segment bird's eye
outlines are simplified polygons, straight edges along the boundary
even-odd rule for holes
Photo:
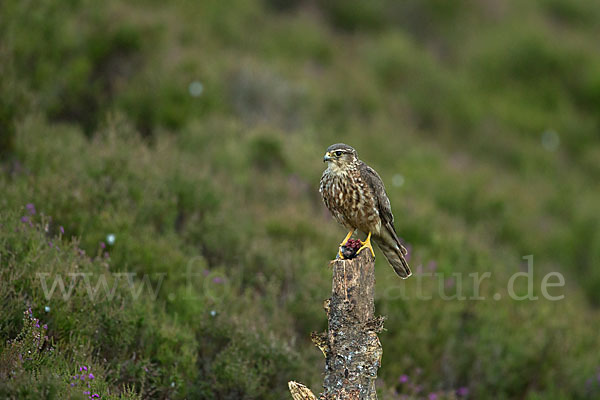
[[[340,151],[336,151],[335,153],[337,157],[340,157],[342,154],[342,152]]]

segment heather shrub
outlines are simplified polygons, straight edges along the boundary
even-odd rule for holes
[[[0,1],[0,308],[0,398],[186,399],[286,399],[288,379],[304,382],[317,392],[322,383],[323,356],[308,339],[311,332],[327,328],[323,304],[331,289],[329,262],[345,232],[334,224],[317,193],[324,149],[335,142],[348,142],[383,177],[400,236],[408,249],[413,278],[400,282],[376,249],[376,311],[388,318],[380,337],[384,351],[377,384],[381,399],[595,399],[600,394],[598,353],[599,225],[598,57],[594,19],[600,9],[594,2],[553,0],[496,2],[405,1],[345,2],[217,1],[161,3],[152,0],[122,1]],[[513,283],[516,294],[532,293],[536,300],[513,300],[507,284],[515,274],[528,272],[528,259],[534,264],[530,282],[522,275]],[[560,300],[546,299],[541,284],[548,273],[560,273],[566,284],[548,290]],[[488,274],[478,289],[471,276]]]

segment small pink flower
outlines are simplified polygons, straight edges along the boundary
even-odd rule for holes
[[[64,227],[63,226],[59,226],[59,230],[61,234],[64,234]]]
[[[401,383],[406,383],[410,380],[409,379],[408,375],[404,374],[400,376],[399,381]]]
[[[435,272],[437,268],[437,262],[435,261],[430,261],[428,264],[428,269],[433,272]]]
[[[92,380],[96,377],[91,373],[88,375],[89,379],[93,379]]]
[[[410,244],[406,244],[405,249],[406,247],[407,253],[405,256],[405,258],[407,262],[410,261],[412,252],[412,246]]]

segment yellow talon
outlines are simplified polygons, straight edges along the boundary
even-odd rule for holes
[[[370,249],[372,256],[375,257],[375,254],[370,241],[371,237],[371,233],[370,231],[365,241],[363,242],[361,241],[362,246],[360,247],[356,253],[358,255],[362,250],[366,248]]]
[[[351,237],[354,232],[354,230],[350,230],[343,241],[340,243],[340,247],[345,245],[347,242]]]
[[[340,259],[344,259],[345,257],[343,256],[341,248],[346,244],[351,237],[354,232],[354,230],[350,230],[344,239],[340,244],[339,248],[338,249],[338,255]]]

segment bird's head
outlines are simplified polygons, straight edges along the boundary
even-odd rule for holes
[[[337,171],[344,171],[350,166],[358,160],[357,153],[355,149],[348,145],[342,143],[338,143],[332,145],[328,147],[323,159],[323,161],[328,163],[328,167],[332,170]]]

